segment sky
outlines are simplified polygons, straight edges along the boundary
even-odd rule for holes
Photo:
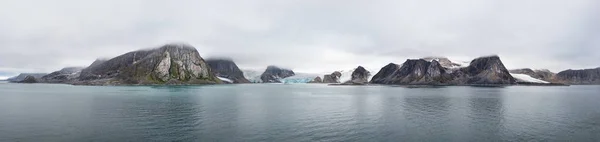
[[[24,72],[51,72],[69,66],[87,66],[98,58],[111,58],[134,50],[156,47],[169,43],[185,43],[193,45],[204,58],[226,57],[233,59],[242,69],[263,69],[270,64],[292,69],[298,72],[327,72],[354,68],[360,65],[376,71],[388,63],[400,64],[408,59],[430,56],[441,56],[468,61],[480,56],[499,55],[507,68],[513,69],[520,68],[549,69],[556,72],[570,68],[575,69],[600,67],[600,4],[599,0],[210,0],[51,0],[1,0],[0,5],[0,77],[14,75]]]

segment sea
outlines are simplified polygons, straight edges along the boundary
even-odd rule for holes
[[[289,142],[338,141],[461,141],[600,141],[600,86],[538,86],[474,87],[462,86],[421,88],[394,86],[332,86],[320,84],[244,84],[189,86],[78,86],[58,84],[17,84],[2,82],[0,86],[0,141],[28,141],[37,142],[68,141],[229,141],[249,142],[260,141]]]

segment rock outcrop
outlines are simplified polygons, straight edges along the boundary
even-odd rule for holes
[[[572,70],[567,70],[557,73],[553,79],[554,82],[557,82],[566,84],[579,85],[583,85],[600,84],[600,68],[594,68],[596,69],[592,69]]]
[[[510,74],[503,64],[498,56],[491,56],[474,59],[468,67],[453,69],[453,72],[448,72],[449,69],[444,67],[436,60],[429,61],[422,59],[408,60],[402,64],[402,66],[391,63],[382,68],[372,79],[370,83],[377,84],[387,84],[410,85],[475,85],[480,84],[484,85],[489,84],[513,84],[517,82],[515,80]]]
[[[296,75],[295,74],[292,70],[280,68],[276,66],[268,66],[267,68],[260,77],[263,83],[282,83],[281,80],[281,79],[286,78],[292,76]]]
[[[344,82],[343,85],[364,85],[368,84],[369,81],[368,80],[371,75],[369,71],[367,71],[364,67],[360,66],[353,71],[351,76],[351,80]]]
[[[315,78],[311,81],[307,83],[323,83],[323,79],[322,81],[321,77],[317,77]]]
[[[552,81],[552,79],[556,74],[548,70],[534,70],[527,68],[523,68],[525,69],[517,69],[511,70],[508,72],[515,74],[523,74],[528,75],[534,78],[546,81]]]
[[[22,81],[26,79],[26,77],[30,76],[35,77],[33,78],[37,80],[44,76],[48,74],[46,73],[22,73],[17,76],[6,79],[8,80],[6,81],[13,82],[17,83]]]
[[[105,61],[101,60],[97,60],[88,67],[82,70],[77,84],[90,85],[146,85],[165,84],[176,85],[199,84],[209,84],[222,83],[212,72],[211,69],[205,62],[193,46],[181,44],[168,44],[159,48],[146,50],[133,51]]]
[[[228,59],[207,59],[206,61],[209,66],[214,74],[219,77],[226,78],[233,81],[233,83],[250,83],[250,81],[244,77],[244,74],[232,60]]]
[[[31,75],[29,75],[27,76],[22,80],[17,82],[20,83],[38,83],[37,79],[33,76]]]
[[[334,72],[328,75],[324,75],[323,82],[324,83],[340,83],[340,77],[342,76],[341,72],[337,71]]]
[[[70,83],[76,81],[77,79],[80,75],[80,73],[83,68],[84,67],[67,67],[57,71],[56,71],[42,77],[41,78],[39,81],[41,82],[48,83]]]
[[[457,72],[453,73],[454,79],[452,84],[463,84],[472,85],[470,84],[479,85],[485,85],[489,84],[494,85],[511,84],[515,84],[516,80],[510,74],[498,56],[489,56],[487,57],[481,57],[473,60],[468,67],[462,68]]]

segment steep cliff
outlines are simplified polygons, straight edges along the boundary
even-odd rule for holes
[[[577,85],[583,85],[600,84],[600,68],[594,68],[596,69],[592,69],[572,70],[567,70],[557,73],[553,79],[554,82]]]
[[[250,81],[244,77],[244,74],[232,60],[228,59],[207,59],[206,61],[209,66],[214,74],[219,77],[226,78],[233,81],[233,83],[250,83]]]

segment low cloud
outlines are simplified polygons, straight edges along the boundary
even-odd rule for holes
[[[67,0],[44,1],[32,0],[5,0],[0,3],[0,71],[9,74],[24,72],[50,72],[66,66],[87,66],[97,58],[113,57],[133,50],[154,47],[173,42],[184,42],[195,46],[203,57],[230,57],[242,68],[263,68],[269,65],[277,65],[307,72],[326,72],[351,68],[361,65],[371,68],[378,69],[390,62],[401,63],[407,59],[428,56],[444,56],[466,60],[484,55],[499,54],[508,68],[545,68],[557,71],[569,68],[590,68],[600,66],[596,61],[600,60],[600,33],[599,2],[595,0],[532,0],[528,1],[508,0],[460,0],[456,1],[434,0],[413,1],[391,0],[358,1],[336,0],[250,0],[195,1],[181,0],[164,1],[154,0],[113,0],[91,1]]]

